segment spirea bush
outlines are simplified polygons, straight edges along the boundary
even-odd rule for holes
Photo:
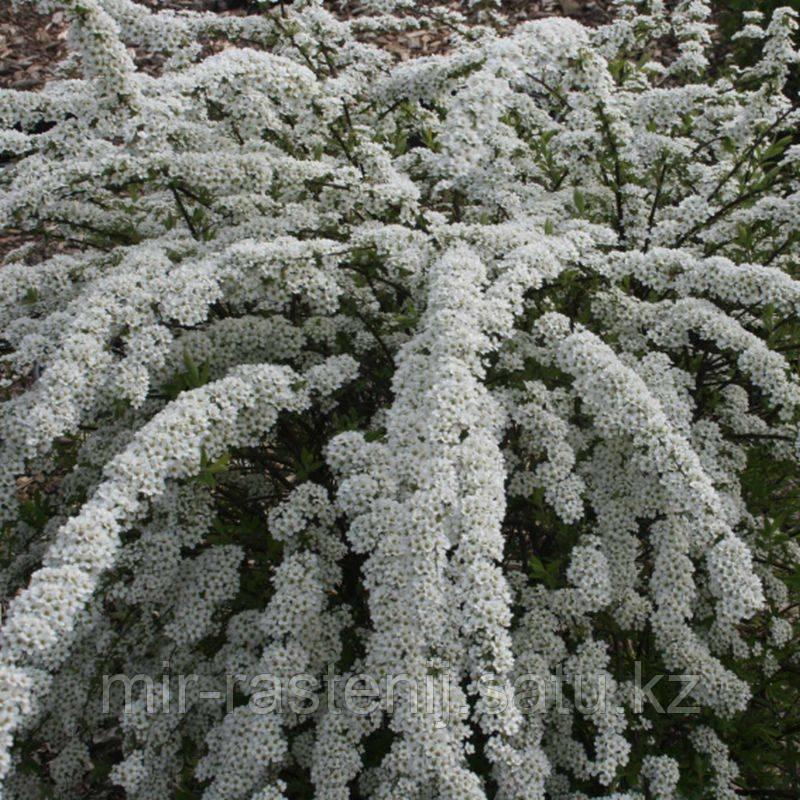
[[[268,4],[251,16],[155,12],[128,0],[39,0],[40,11],[62,10],[69,22],[70,59],[40,92],[0,92],[0,228],[18,244],[0,269],[3,389],[0,469],[4,611],[0,663],[0,764],[6,797],[244,800],[730,799],[752,791],[792,798],[798,785],[798,429],[800,114],[783,89],[797,61],[795,12],[749,13],[740,33],[759,53],[747,66],[709,61],[714,32],[708,3],[618,0],[614,22],[591,30],[564,18],[507,26],[493,6],[374,2],[346,20],[314,0]],[[449,31],[448,53],[397,63],[380,41],[425,26]],[[267,703],[254,676],[279,678],[278,702]],[[285,688],[297,675],[305,678],[302,708]]]

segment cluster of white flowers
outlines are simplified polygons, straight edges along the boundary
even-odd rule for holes
[[[716,69],[709,2],[618,0],[614,20],[593,30],[563,18],[509,25],[498,3],[369,2],[348,20],[320,0],[268,3],[253,15],[154,11],[131,0],[38,0],[39,11],[66,13],[71,53],[56,79],[37,92],[0,91],[0,229],[21,242],[0,265],[0,582],[4,596],[0,655],[0,797],[105,796],[115,783],[131,800],[200,797],[210,800],[427,800],[733,799],[740,773],[731,723],[789,662],[798,631],[792,501],[800,477],[799,280],[800,150],[795,143],[800,115],[783,88],[797,61],[794,11],[748,15],[739,37],[755,47],[752,64]],[[681,716],[679,736],[640,695],[641,666],[687,677],[696,715]],[[397,63],[380,43],[388,31],[449,30],[449,52]],[[310,711],[287,702],[264,709],[256,677],[305,678]],[[352,680],[376,689],[368,711],[352,706]],[[109,676],[142,679],[101,695]]]

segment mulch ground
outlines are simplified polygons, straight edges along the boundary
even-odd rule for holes
[[[0,3],[0,86],[20,90],[32,89],[40,86],[52,76],[54,66],[66,56],[66,31],[63,12],[46,15],[37,14],[27,3],[16,8],[7,0]]]

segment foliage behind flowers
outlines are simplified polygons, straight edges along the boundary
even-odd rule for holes
[[[491,6],[474,25],[450,7],[373,1],[367,14],[342,22],[317,2],[267,4],[258,16],[157,13],[127,0],[40,0],[40,10],[64,9],[70,21],[71,75],[36,92],[0,92],[0,227],[31,241],[10,254],[0,272],[4,383],[0,477],[4,606],[0,676],[0,764],[6,797],[250,800],[631,798],[728,800],[743,792],[791,798],[798,790],[798,439],[800,145],[794,136],[800,116],[782,91],[797,59],[793,11],[748,16],[741,34],[758,46],[752,64],[712,71],[705,54],[712,38],[706,2],[619,2],[615,22],[591,31],[565,18],[526,23],[503,36]],[[330,706],[328,687],[354,676],[451,679],[421,710],[402,686],[368,715]],[[103,707],[103,676],[120,674],[161,679],[167,673],[201,676],[180,713],[148,709],[140,696]],[[451,30],[450,53],[398,64],[370,42],[376,32],[428,25]],[[316,712],[259,709],[248,675],[316,677]],[[637,675],[690,677],[692,714],[666,714],[637,697]],[[565,685],[558,706],[504,703],[524,675]],[[159,76],[137,71],[133,46],[164,56]],[[678,688],[662,680],[651,691],[667,707]],[[579,697],[602,682],[603,703]],[[209,41],[231,45],[207,56]]]

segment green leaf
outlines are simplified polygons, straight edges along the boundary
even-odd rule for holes
[[[304,447],[301,452],[299,462],[296,466],[296,471],[297,475],[300,480],[306,480],[325,463],[319,460],[311,451]]]
[[[785,150],[794,142],[794,135],[788,135],[778,139],[765,149],[761,155],[762,160],[768,160],[784,153]]]
[[[204,445],[201,449],[201,459],[200,470],[196,476],[196,480],[203,484],[212,488],[216,486],[218,477],[226,472],[231,459],[230,453],[226,453],[214,460],[209,460]]]

